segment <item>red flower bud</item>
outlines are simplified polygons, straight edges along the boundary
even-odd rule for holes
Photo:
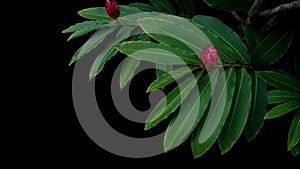
[[[210,68],[214,67],[217,63],[219,59],[218,50],[218,48],[215,48],[211,45],[207,45],[204,49],[200,54],[200,58],[202,63],[204,67],[208,69],[209,68]]]
[[[119,6],[117,6],[117,3],[113,0],[112,2],[109,0],[107,0],[105,4],[106,4],[106,8],[105,8],[107,13],[111,18],[116,19],[119,17],[120,13]]]

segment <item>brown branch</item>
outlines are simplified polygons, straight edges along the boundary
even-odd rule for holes
[[[273,17],[262,27],[262,30],[267,31],[271,29],[273,27],[278,24],[278,15],[277,15]]]
[[[230,11],[231,15],[240,23],[243,23],[244,22],[242,18],[234,11]]]
[[[300,0],[298,0],[290,3],[282,4],[272,9],[266,10],[262,12],[259,13],[259,17],[268,18],[282,13],[288,11],[300,8]]]
[[[255,0],[255,1],[251,7],[248,13],[248,17],[251,18],[263,10],[265,4],[267,0]]]

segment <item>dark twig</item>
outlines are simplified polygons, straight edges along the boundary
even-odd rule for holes
[[[298,0],[290,3],[282,4],[272,9],[266,10],[262,12],[259,13],[259,16],[264,18],[268,18],[279,14],[284,12],[300,8],[300,0]]]
[[[273,27],[278,24],[278,15],[277,15],[273,17],[262,27],[262,30],[267,31],[271,29]]]
[[[255,0],[254,4],[252,5],[248,13],[248,17],[251,18],[263,10],[264,6],[264,4],[265,4],[267,0]]]
[[[242,24],[244,22],[242,18],[234,11],[230,11],[231,15],[240,23]]]

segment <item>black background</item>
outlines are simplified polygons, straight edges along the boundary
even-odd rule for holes
[[[77,165],[83,164],[100,166],[107,162],[112,165],[129,163],[133,166],[140,162],[147,166],[152,164],[157,166],[161,163],[170,164],[194,164],[200,167],[212,165],[234,166],[275,166],[282,164],[289,168],[296,164],[300,164],[299,157],[294,158],[287,150],[287,136],[293,113],[284,116],[273,120],[267,120],[263,128],[256,138],[249,143],[243,134],[240,139],[228,153],[221,156],[217,143],[203,156],[194,160],[190,147],[190,140],[168,153],[145,159],[131,159],[118,156],[105,151],[93,142],[85,133],[78,122],[72,101],[72,76],[73,66],[67,66],[75,50],[88,39],[89,35],[67,42],[68,35],[60,32],[74,23],[85,21],[76,12],[82,9],[99,6],[104,6],[104,0],[56,0],[58,1],[36,2],[26,9],[19,15],[26,23],[13,28],[25,35],[21,42],[25,47],[26,54],[19,56],[22,68],[17,70],[17,76],[23,78],[16,83],[21,87],[22,96],[11,100],[23,102],[22,106],[11,106],[13,110],[22,110],[24,114],[19,115],[21,121],[26,123],[18,129],[18,138],[24,141],[13,153],[12,157],[18,156],[26,163],[35,164],[39,162],[50,165],[55,164]],[[143,126],[123,119],[113,107],[112,103],[109,99],[105,102],[99,103],[101,110],[109,123],[117,130],[125,134],[138,137],[152,135],[166,128],[165,124],[153,131],[147,132],[142,131]],[[146,71],[134,79],[135,92],[130,93],[134,104],[139,110],[146,110],[149,106],[147,95],[143,92],[145,88],[154,78],[154,71]],[[124,56],[120,55],[109,62],[96,80],[96,91],[98,98],[109,96],[111,75]],[[202,3],[198,3],[196,7],[200,14],[215,16],[230,26],[234,26],[236,22],[232,18],[230,14],[210,8]],[[296,38],[286,57],[282,58],[277,66],[287,68],[291,73],[292,57],[296,54],[298,42]],[[136,0],[126,1],[118,0],[119,4],[127,4]],[[22,119],[23,115],[30,119],[28,120]],[[12,22],[18,22],[17,18]],[[242,161],[241,165],[236,164]]]

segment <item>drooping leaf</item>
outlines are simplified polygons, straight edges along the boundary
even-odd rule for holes
[[[236,59],[237,60],[244,64],[249,64],[250,62],[250,56],[247,49],[245,45],[237,34],[230,28],[217,19],[209,16],[205,16],[199,15],[193,18],[193,22],[208,36],[213,45],[219,49],[219,53],[220,57],[223,62],[235,63]]]
[[[161,12],[169,13],[170,14],[174,14],[172,15],[176,14],[176,11],[172,4],[167,0],[150,0],[151,4],[156,7],[156,9],[160,11]]]
[[[299,108],[300,106],[300,101],[290,101],[292,102],[287,102],[279,105],[275,107],[274,107],[266,114],[265,119],[270,119],[279,117],[284,115],[294,110]]]
[[[258,133],[262,127],[264,123],[264,117],[267,112],[267,87],[266,83],[262,80],[253,72],[252,71],[251,77],[252,81],[252,85],[251,89],[252,93],[252,97],[249,115],[245,128],[245,134],[248,140],[249,141],[255,138],[255,137]]]
[[[248,26],[243,26],[244,33],[246,38],[247,43],[250,50],[251,51],[253,51],[264,39],[264,35],[262,31],[254,28],[252,28]]]
[[[289,91],[281,90],[273,90],[268,92],[268,104],[273,104],[286,102],[300,100],[300,94],[298,93],[293,92]]]
[[[166,73],[167,72],[173,71],[172,70],[172,65],[162,64],[156,64],[156,76],[159,77]]]
[[[219,135],[224,124],[230,109],[233,97],[236,77],[235,72],[233,68],[229,68],[226,72],[226,81],[224,77],[219,79],[216,85],[215,90],[213,94],[210,108],[206,115],[200,121],[193,133],[192,140],[192,148],[193,154],[195,158],[200,156],[204,154],[213,144],[217,139]]]
[[[88,19],[97,20],[108,19],[112,20],[108,15],[105,9],[105,7],[92,7],[94,8],[89,8],[81,10],[78,13],[80,16]],[[120,9],[120,17],[121,17],[132,14],[139,13],[143,12],[143,10],[141,10],[135,7],[131,7],[122,5],[119,5]]]
[[[70,65],[77,61],[78,60],[84,55],[88,53],[93,49],[95,48],[104,41],[106,37],[112,33],[118,27],[114,26],[107,26],[96,32],[84,45],[77,50],[71,60]]]
[[[129,37],[131,32],[135,27],[133,26],[123,26],[117,31],[119,32],[115,32],[115,34],[112,39],[110,39],[105,45],[104,43],[104,48],[100,51],[92,66],[90,73],[90,78],[92,78],[96,76],[103,68],[106,62],[114,56],[115,56],[118,51],[115,49],[115,45],[125,40]]]
[[[236,82],[235,91],[230,112],[226,120],[226,121],[225,125],[224,125],[219,138],[219,143],[222,155],[228,151],[232,148],[234,144],[239,138],[245,126],[248,116],[250,108],[252,94],[251,96],[251,78],[249,74],[247,72],[245,68],[243,68],[237,71],[237,78]]]
[[[189,95],[182,104],[180,110],[177,115],[178,116],[173,117],[166,131],[164,142],[164,146],[165,152],[170,151],[170,150],[175,148],[187,139],[194,129],[198,123],[205,111],[208,105],[211,98],[211,88],[210,84],[208,80],[208,76],[204,77],[199,83],[199,87],[198,88],[194,88]]]
[[[132,58],[126,58],[126,59],[122,67],[122,69],[120,73],[120,88],[123,89],[133,76],[140,63],[140,61],[136,59]]]
[[[257,71],[256,74],[270,85],[277,88],[284,90],[300,92],[300,82],[298,79],[287,73],[282,71]]]
[[[132,3],[127,6],[131,7],[135,7],[145,11],[157,11],[157,9],[152,5],[144,3]]]
[[[76,24],[71,26],[68,28],[62,31],[62,33],[72,33],[85,28],[88,27],[90,27],[98,24],[103,25],[104,23],[108,23],[110,21],[100,20],[101,21],[97,20],[95,21],[93,20],[89,21],[86,21],[79,23]]]
[[[192,1],[193,0],[176,0],[178,6],[181,12],[182,13],[190,17],[190,18],[194,16],[195,14],[194,5]]]
[[[298,144],[300,140],[300,109],[299,109],[294,118],[291,124],[291,125],[288,136],[288,150],[290,150]]]
[[[256,66],[269,65],[273,64],[275,62],[283,56],[290,46],[292,42],[293,36],[293,32],[289,31],[283,31],[285,32],[278,31],[274,31],[268,36],[252,51],[251,56],[252,60],[251,64]]]
[[[192,72],[192,71],[196,69],[195,67],[184,67],[182,68],[176,69],[172,71],[165,73],[157,78],[154,82],[151,83],[147,90],[147,92],[151,92],[164,87],[171,83],[187,74]]]
[[[164,45],[151,42],[139,41],[130,41],[132,42],[127,42],[120,44],[116,46],[119,51],[125,54],[130,57],[132,57],[136,59],[148,61],[160,64],[166,64],[170,65],[175,64],[179,65],[184,64],[200,65],[199,58],[193,56],[195,55],[188,53],[184,52]]]
[[[298,155],[300,152],[300,142],[298,142],[298,144],[293,147],[291,151],[291,152],[294,157]]]
[[[203,71],[198,72],[195,79],[195,77],[190,77],[175,88],[165,97],[157,104],[148,117],[145,124],[145,130],[147,130],[155,126],[160,122],[165,119],[179,107],[180,105],[186,98],[192,90],[196,85],[195,81],[199,80],[203,72]]]
[[[69,42],[70,40],[81,36],[91,32],[95,30],[97,30],[105,26],[108,22],[106,22],[102,20],[100,21],[90,21],[90,23],[89,24],[84,26],[85,27],[79,28],[83,25],[80,25],[80,27],[76,25],[73,26],[75,27],[71,27],[65,31],[70,31],[76,29],[77,29],[68,39]],[[89,22],[88,20],[87,22]],[[91,23],[92,22],[94,23]]]
[[[210,6],[214,8],[227,11],[236,10],[240,10],[249,9],[254,2],[254,0],[242,0],[244,1],[238,0],[204,0],[204,2],[208,4]]]

